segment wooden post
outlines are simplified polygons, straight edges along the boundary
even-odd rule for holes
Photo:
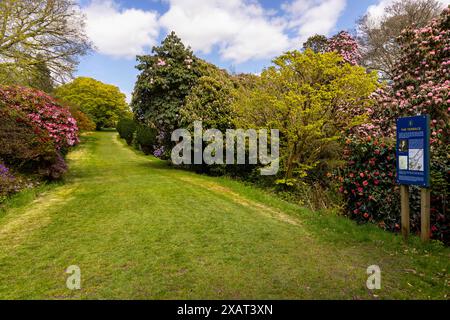
[[[405,241],[408,237],[410,232],[410,216],[409,195],[409,187],[406,185],[402,185],[400,186],[401,196],[401,226],[402,234]]]
[[[430,189],[426,188],[422,188],[421,191],[421,237],[422,241],[426,242],[429,241],[430,237],[430,202],[431,194]]]

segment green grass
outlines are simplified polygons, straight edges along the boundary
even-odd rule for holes
[[[380,230],[374,226],[358,226],[346,219],[327,212],[313,212],[278,199],[262,191],[226,178],[212,178],[170,168],[162,161],[137,153],[123,144],[114,132],[100,132],[83,137],[84,143],[69,155],[71,170],[64,184],[48,186],[16,196],[0,214],[0,298],[7,299],[321,299],[446,299],[449,291],[449,249],[434,243],[423,246],[415,236],[405,245],[398,236]],[[366,267],[376,264],[382,269],[382,289],[372,292],[366,288]],[[82,290],[72,292],[66,288],[66,267],[77,264],[81,269]]]

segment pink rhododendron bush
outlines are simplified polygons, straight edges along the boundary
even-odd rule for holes
[[[328,42],[326,51],[331,52],[337,52],[342,56],[344,60],[352,65],[357,65],[362,57],[359,51],[357,42],[349,33],[345,31],[341,31],[336,35],[330,38]]]
[[[78,137],[78,128],[75,120],[72,116],[68,108],[64,107],[59,104],[51,97],[44,92],[29,88],[14,86],[12,87],[4,87],[0,89],[0,98],[5,105],[20,110],[28,115],[31,120],[39,127],[47,131],[50,137],[54,140],[56,148],[63,151],[70,147],[75,145],[79,142]]]
[[[51,97],[40,91],[28,88],[18,87],[0,87],[0,159],[5,167],[8,166],[11,177],[14,173],[40,176],[50,179],[59,179],[68,170],[63,157],[70,148],[78,143],[78,128],[76,122],[70,113],[68,109],[59,104]]]
[[[349,133],[344,154],[347,163],[338,176],[341,186],[340,190],[346,200],[346,213],[359,222],[371,221],[389,230],[400,230],[400,210],[399,189],[395,181],[395,118],[420,114],[429,114],[432,120],[431,129],[431,161],[432,193],[431,206],[432,238],[450,243],[450,214],[448,208],[449,172],[449,135],[450,131],[449,122],[450,98],[449,94],[450,76],[450,10],[446,8],[440,18],[433,21],[425,28],[404,31],[399,41],[402,45],[402,58],[395,72],[395,77],[390,85],[374,93],[373,98],[376,102],[373,107],[367,111],[368,121]],[[420,201],[418,188],[412,188],[411,204],[412,230],[418,232],[420,228]]]

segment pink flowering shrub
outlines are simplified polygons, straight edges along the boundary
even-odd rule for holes
[[[342,56],[344,60],[352,65],[357,65],[362,57],[360,51],[359,51],[357,42],[347,31],[342,31],[328,40],[328,45],[327,52],[336,52]]]
[[[398,188],[395,181],[395,149],[379,139],[373,139],[369,136],[363,140],[355,137],[346,140],[346,146],[344,150],[344,159],[347,165],[342,169],[338,178],[341,185],[339,190],[343,195],[346,200],[346,204],[347,214],[353,219],[360,223],[371,222],[376,223],[387,230],[394,231],[399,229],[399,207],[400,203],[399,199]]]
[[[433,120],[431,144],[437,147],[448,142],[449,124],[450,98],[449,92],[450,82],[450,9],[446,8],[439,19],[434,20],[426,27],[415,30],[407,30],[403,32],[400,41],[403,46],[402,62],[397,67],[392,87],[395,94],[392,104],[398,108],[392,108],[398,113],[404,115],[429,114]]]
[[[34,89],[15,86],[13,87],[2,87],[0,90],[0,100],[6,105],[17,109],[27,114],[30,119],[40,128],[46,131],[53,140],[57,149],[65,152],[70,147],[75,145],[79,142],[78,137],[78,128],[75,120],[68,109],[58,104],[54,99],[43,92]]]
[[[78,128],[68,109],[58,104],[54,99],[42,92],[33,89],[18,87],[0,87],[0,156],[7,165],[20,173],[37,175],[50,179],[59,179],[68,170],[63,157],[70,147],[78,143]]]
[[[432,238],[441,240],[445,243],[450,243],[450,214],[448,208],[448,195],[450,176],[448,151],[450,127],[449,115],[450,101],[449,95],[450,73],[450,10],[446,8],[440,18],[431,22],[429,26],[421,29],[404,31],[399,41],[402,45],[402,58],[395,72],[395,76],[390,86],[377,90],[371,97],[377,102],[367,110],[368,122],[355,128],[349,133],[345,151],[347,163],[338,176],[341,186],[340,190],[344,195],[346,202],[346,211],[348,215],[360,222],[369,221],[379,224],[388,230],[398,230],[400,222],[399,193],[395,178],[395,121],[398,117],[428,114],[432,117],[431,156],[432,195],[431,200],[431,230]],[[420,229],[420,200],[418,188],[411,188],[411,229],[417,233]]]

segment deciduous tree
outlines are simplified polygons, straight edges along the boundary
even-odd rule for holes
[[[55,91],[55,96],[63,101],[75,106],[79,106],[81,111],[90,116],[96,125],[97,129],[104,127],[109,127],[114,128],[119,118],[129,113],[129,108],[126,102],[126,96],[115,86],[103,83],[94,79],[85,77],[80,77],[69,83],[58,87]]]
[[[179,127],[179,116],[180,108],[185,104],[185,99],[189,94],[201,75],[198,62],[190,48],[186,48],[179,38],[173,32],[167,36],[160,46],[153,48],[153,55],[139,56],[137,69],[141,72],[136,83],[132,103],[132,108],[135,115],[138,120],[151,125],[157,129],[162,137],[161,141],[165,141],[170,145],[170,136],[168,133]]]
[[[363,65],[371,69],[379,72],[385,79],[393,79],[393,71],[399,61],[401,53],[400,45],[397,41],[403,30],[410,27],[421,28],[428,24],[430,20],[438,16],[442,9],[441,2],[434,0],[398,0],[386,8],[383,15],[375,18],[369,15],[364,16],[358,23],[358,41],[362,51],[363,59]]]
[[[263,72],[254,89],[241,89],[234,107],[238,114],[237,121],[238,127],[247,128],[263,128],[280,130],[281,142],[282,167],[285,181],[304,178],[310,170],[321,165],[332,165],[339,158],[340,146],[338,142],[342,132],[360,123],[365,117],[365,110],[371,103],[369,96],[377,87],[377,80],[375,75],[366,73],[364,68],[345,63],[342,57],[336,53],[317,54],[308,49],[303,54],[297,51],[289,52],[274,60],[275,66],[269,68]]]
[[[309,49],[313,50],[316,53],[324,53],[327,51],[329,43],[327,37],[323,35],[315,34],[317,35],[312,36],[309,38],[307,40],[303,45],[303,50]]]
[[[0,62],[7,66],[14,65],[22,71],[31,74],[36,71],[36,65],[44,62],[51,73],[53,79],[60,82],[71,76],[78,62],[78,56],[83,55],[90,49],[91,45],[84,31],[84,18],[79,9],[77,2],[73,0],[1,0],[0,5]]]

